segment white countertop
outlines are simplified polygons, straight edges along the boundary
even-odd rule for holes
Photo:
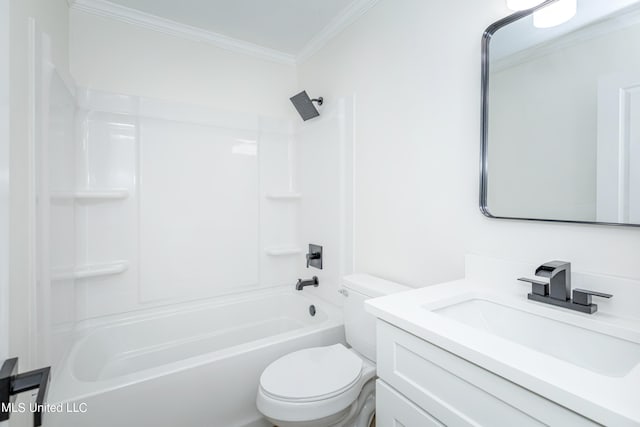
[[[525,291],[518,293],[500,292],[499,288],[486,286],[481,282],[470,279],[456,281],[369,300],[366,304],[366,310],[380,319],[438,346],[550,400],[597,422],[607,425],[640,425],[640,363],[623,377],[606,376],[470,326],[430,311],[456,301],[468,299],[483,299],[579,327],[615,336],[640,344],[640,320],[632,318],[616,317],[604,311],[588,315],[527,300]]]

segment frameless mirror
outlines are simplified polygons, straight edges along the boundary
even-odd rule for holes
[[[483,37],[483,80],[481,210],[489,217],[574,222],[640,225],[640,0],[577,0],[577,13],[566,22],[550,27],[540,21],[540,14],[553,12],[552,6],[567,0],[548,0],[530,10],[519,12],[490,26]]]

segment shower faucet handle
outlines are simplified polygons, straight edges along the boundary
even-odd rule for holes
[[[317,253],[310,253],[306,254],[306,260],[307,264],[306,265],[309,269],[311,260],[321,259],[321,253],[315,252]]]
[[[306,255],[306,268],[313,267],[320,269],[323,269],[323,250],[322,246],[313,244],[309,244],[309,249]]]

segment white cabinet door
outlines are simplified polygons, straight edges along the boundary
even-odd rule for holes
[[[376,423],[377,427],[443,427],[445,426],[432,416],[418,407],[388,385],[383,380],[378,380],[376,384]]]
[[[440,422],[447,426],[528,427],[558,426],[567,427],[595,427],[597,424],[565,408],[430,343],[385,322],[379,320],[377,324],[377,370],[380,379]]]
[[[640,76],[618,73],[602,77],[599,84],[598,105],[597,180],[597,220],[601,222],[640,223]]]

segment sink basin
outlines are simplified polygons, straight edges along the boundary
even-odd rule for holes
[[[483,299],[471,299],[429,311],[524,346],[599,374],[611,377],[625,377],[640,361],[640,344],[617,337],[580,327]]]

